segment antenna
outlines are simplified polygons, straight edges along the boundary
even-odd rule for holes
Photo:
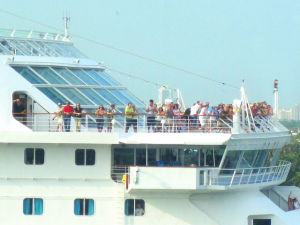
[[[68,15],[67,11],[66,13],[66,16],[63,15],[63,19],[65,23],[65,39],[68,35],[68,31],[70,23],[70,16],[68,18],[67,14]],[[70,14],[69,12],[69,16]]]
[[[276,78],[274,81],[274,91],[273,89],[274,97],[274,115],[277,119],[278,115],[278,81]]]

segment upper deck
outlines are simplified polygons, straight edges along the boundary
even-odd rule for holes
[[[33,31],[13,30],[9,29],[0,29],[0,55],[7,55],[30,56],[58,57],[86,58],[88,58],[85,55],[75,48],[71,42],[72,36],[68,35],[66,36],[62,34],[58,33],[54,33]]]

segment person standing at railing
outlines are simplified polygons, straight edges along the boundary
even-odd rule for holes
[[[55,115],[52,120],[55,120],[53,119],[57,118],[57,128],[56,132],[58,132],[61,126],[61,130],[63,133],[63,119],[64,115],[63,108],[61,104],[62,103],[58,103],[59,110],[58,108],[58,110],[55,114]]]
[[[174,104],[173,115],[174,113],[174,132],[175,134],[177,130],[178,133],[180,133],[181,121],[181,113],[180,108],[178,104]]]
[[[201,111],[199,117],[200,125],[201,123],[201,128],[202,132],[206,131],[207,129],[208,116],[210,116],[210,112],[208,108],[210,106],[206,105],[201,109]]]
[[[23,113],[26,113],[26,109],[21,103],[20,99],[17,99],[13,101],[13,112],[15,119],[24,124],[24,118],[25,114]],[[18,113],[19,114],[14,114],[14,113]]]
[[[114,115],[116,112],[115,108],[115,104],[111,104],[110,108],[107,110],[108,119],[107,120],[108,124],[107,131],[110,132],[112,131],[112,126],[113,122],[112,120],[114,119]]]
[[[131,106],[133,107],[133,116],[132,120],[134,132],[136,133],[137,131],[138,120],[139,112],[138,110],[135,106]]]
[[[164,117],[165,113],[162,107],[160,107],[159,106],[157,115],[156,120],[157,124],[156,125],[156,132],[162,132],[164,129],[164,121],[165,121],[163,117]]]
[[[97,115],[96,122],[97,124],[98,132],[102,132],[104,124],[104,116],[106,113],[106,112],[103,106],[101,104],[98,109],[95,113]]]
[[[132,121],[134,110],[132,106],[132,104],[133,103],[129,102],[127,108],[126,106],[125,111],[126,123],[125,132],[128,133],[129,128],[132,124],[133,126],[133,121]]]
[[[192,128],[196,128],[197,126],[197,116],[199,109],[200,108],[202,104],[202,99],[201,102],[199,101],[192,106],[190,112],[190,118],[191,126]]]
[[[82,115],[84,112],[79,103],[77,103],[75,108],[74,111],[75,118],[76,132],[80,132],[81,125],[82,119]]]
[[[155,113],[157,112],[157,108],[155,107],[152,99],[150,99],[149,104],[146,109],[146,111],[148,114],[147,118],[148,134],[150,131],[150,127],[152,126],[153,133],[155,130]]]
[[[217,117],[219,116],[218,107],[213,107],[213,108],[210,118],[210,128],[211,130],[216,129],[217,125]]]
[[[170,129],[170,132],[172,132],[173,120],[174,113],[173,112],[173,108],[171,104],[169,104],[168,106],[167,104],[167,109],[165,113],[166,117],[166,132],[169,132]]]
[[[66,105],[63,110],[64,114],[64,122],[65,130],[66,132],[70,132],[70,127],[71,117],[74,111],[74,109],[71,105],[70,107],[70,102],[68,101],[67,100]]]

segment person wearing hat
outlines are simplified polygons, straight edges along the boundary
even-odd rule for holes
[[[57,116],[57,127],[56,132],[58,132],[60,127],[61,127],[61,131],[63,132],[63,118],[64,114],[62,105],[60,104],[62,103],[58,103],[58,107],[59,107],[58,111],[56,112],[54,118],[53,116],[53,121]]]

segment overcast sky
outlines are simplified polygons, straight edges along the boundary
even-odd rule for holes
[[[250,102],[266,101],[273,106],[273,79],[279,79],[279,107],[288,109],[296,103],[300,103],[299,79],[300,69],[299,57],[300,43],[300,1],[202,1],[198,0],[190,1],[147,1],[129,0],[125,1],[89,0],[52,1],[14,0],[0,7],[2,10],[63,30],[63,10],[71,13],[70,33],[80,36],[169,65],[200,75],[195,76],[156,63],[114,50],[105,46],[74,37],[73,42],[84,54],[98,62],[104,62],[107,67],[160,84],[180,89],[183,95],[187,107],[199,100],[209,101],[214,105],[220,103],[230,103],[235,99],[240,99],[239,89],[234,88],[204,79],[199,76],[203,76],[238,87],[242,86],[242,80],[244,76],[246,93]],[[112,76],[128,87],[130,91],[147,103],[150,98],[158,100],[158,87],[154,85],[113,73]],[[0,28],[26,30],[53,31],[55,30],[1,12]]]

